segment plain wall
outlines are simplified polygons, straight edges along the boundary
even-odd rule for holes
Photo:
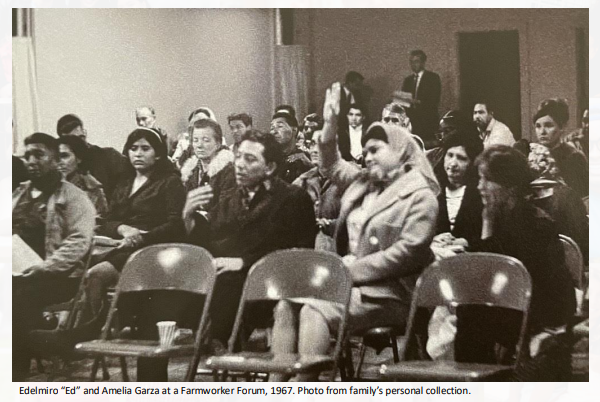
[[[121,149],[127,136],[135,127],[135,108],[142,105],[151,105],[156,109],[158,125],[172,135],[186,130],[188,113],[201,106],[208,106],[215,112],[229,140],[226,116],[231,113],[244,111],[252,114],[258,128],[268,128],[272,107],[272,94],[273,19],[271,10],[243,9],[35,9],[35,47],[42,130],[56,135],[56,120],[64,114],[75,113],[83,119],[91,143]]]
[[[347,9],[325,9],[321,10],[297,10],[295,33],[297,43],[310,46],[312,53],[311,67],[312,71],[311,91],[314,95],[312,109],[320,109],[326,87],[335,81],[343,81],[346,71],[355,70],[366,76],[365,83],[374,90],[369,109],[372,118],[379,118],[383,106],[391,97],[393,91],[400,88],[403,78],[411,73],[408,62],[409,52],[414,49],[422,49],[428,56],[427,69],[438,73],[442,81],[440,113],[459,107],[458,33],[494,30],[518,30],[521,61],[521,117],[523,138],[530,138],[532,126],[531,120],[539,101],[549,97],[563,97],[569,101],[571,116],[568,129],[576,128],[579,118],[577,112],[576,28],[589,29],[589,14],[587,9],[519,9],[481,10]]]

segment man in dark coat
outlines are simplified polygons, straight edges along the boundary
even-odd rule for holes
[[[411,107],[407,111],[412,124],[412,133],[421,137],[426,144],[434,141],[434,132],[436,131],[439,121],[438,110],[441,92],[441,83],[439,75],[433,72],[425,70],[426,54],[421,50],[415,50],[410,52],[410,64],[413,74],[405,78],[402,85],[402,91],[411,93],[413,96]]]
[[[236,188],[221,196],[219,203],[206,213],[199,214],[199,209],[208,204],[213,195],[209,185],[189,192],[183,215],[190,241],[206,248],[214,255],[219,271],[211,307],[211,333],[213,338],[225,343],[229,338],[245,280],[250,267],[261,258],[274,251],[291,248],[313,248],[316,234],[315,216],[311,198],[305,190],[292,186],[274,175],[283,157],[280,146],[272,136],[258,136],[252,132],[247,132],[242,139],[235,162]]]
[[[279,111],[273,115],[270,127],[270,133],[280,145],[282,151],[285,159],[277,167],[276,175],[288,183],[292,183],[295,179],[303,173],[311,169],[312,165],[308,156],[305,152],[298,148],[296,144],[296,138],[298,134],[298,123],[296,117],[287,112]]]

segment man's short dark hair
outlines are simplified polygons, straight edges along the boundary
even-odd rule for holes
[[[25,138],[24,143],[25,145],[38,144],[42,144],[52,152],[54,153],[56,159],[58,159],[58,153],[59,146],[58,139],[45,133],[37,132]]]
[[[60,136],[71,133],[75,129],[79,127],[83,127],[83,123],[81,119],[77,115],[73,114],[68,114],[63,116],[58,120],[56,130],[58,135]]]
[[[276,140],[273,135],[267,134],[266,135],[259,131],[254,129],[248,131],[242,135],[241,142],[248,141],[259,143],[263,145],[264,149],[263,155],[265,159],[266,163],[274,162],[278,167],[283,165],[284,156],[283,151],[281,146]]]
[[[289,126],[293,128],[297,128],[298,127],[298,123],[296,117],[286,112],[280,111],[276,113],[275,113],[272,118],[271,120],[274,120],[278,118],[282,118],[286,121]]]
[[[253,122],[252,116],[246,113],[240,113],[236,114],[231,114],[227,117],[228,125],[232,121],[239,120],[243,122],[243,123],[246,127],[251,126],[252,126]]]
[[[284,104],[283,104],[276,107],[275,110],[274,114],[282,113],[286,113],[296,118],[296,112],[294,107],[290,105]]]
[[[221,126],[218,123],[211,119],[201,119],[194,122],[193,125],[192,134],[194,129],[209,128],[213,131],[215,140],[217,144],[221,145],[223,140],[223,135]],[[190,141],[190,145],[191,143],[193,141]]]
[[[486,99],[480,99],[476,101],[475,101],[473,105],[473,109],[475,106],[475,105],[480,104],[485,106],[488,113],[489,114],[493,114],[494,112],[494,108],[490,101]]]
[[[345,77],[345,83],[357,82],[361,82],[364,81],[364,77],[359,73],[355,71],[348,71]]]
[[[415,57],[415,56],[420,58],[421,62],[426,62],[427,60],[427,56],[424,51],[420,50],[421,49],[418,49],[411,51],[410,54],[411,57]]]
[[[356,109],[361,111],[362,115],[364,116],[366,115],[366,111],[364,106],[360,104],[354,103],[350,105],[348,110],[352,109]]]

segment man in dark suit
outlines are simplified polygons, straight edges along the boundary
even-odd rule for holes
[[[413,99],[411,106],[408,110],[408,115],[412,124],[413,133],[421,137],[426,144],[435,140],[434,135],[439,121],[438,108],[440,100],[441,88],[441,83],[439,75],[433,72],[425,70],[426,54],[421,50],[413,50],[410,54],[410,64],[413,74],[405,78],[402,85],[402,91],[412,93]]]

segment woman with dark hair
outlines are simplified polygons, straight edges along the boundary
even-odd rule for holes
[[[362,140],[366,167],[365,175],[355,163],[342,160],[338,151],[336,130],[340,104],[340,83],[327,90],[324,112],[325,123],[319,144],[324,171],[333,183],[338,185],[342,194],[341,209],[335,233],[337,252],[342,255],[354,282],[349,309],[349,329],[355,332],[378,326],[402,326],[406,321],[415,282],[424,267],[432,261],[433,257],[429,247],[434,234],[437,211],[436,197],[439,191],[438,184],[423,152],[405,128],[394,124],[373,123]],[[275,357],[291,353],[323,356],[329,348],[331,334],[337,332],[343,312],[343,306],[318,300],[285,300],[278,303],[275,312],[272,348]],[[306,381],[317,379],[317,374],[298,379]],[[284,376],[272,376],[271,380],[284,380]]]
[[[563,379],[561,370],[570,370],[570,356],[568,345],[567,327],[575,310],[575,298],[572,280],[564,262],[564,257],[555,224],[545,213],[529,202],[532,176],[526,158],[512,147],[496,145],[485,150],[476,160],[479,176],[479,189],[484,207],[481,239],[472,246],[471,250],[499,253],[519,259],[530,273],[532,281],[532,291],[527,338],[529,360],[516,371],[516,377],[522,380],[547,381]],[[512,343],[518,335],[515,324],[521,317],[515,317],[505,310],[493,307],[470,307],[457,311],[459,332],[456,339],[455,358],[459,361],[481,361],[482,357],[495,358],[495,344],[506,345]],[[490,328],[484,321],[499,319],[507,324],[488,331],[483,328]]]
[[[129,175],[117,183],[110,202],[106,223],[100,227],[99,233],[120,240],[119,245],[105,257],[104,261],[89,269],[87,295],[93,315],[98,313],[102,306],[106,288],[116,284],[119,274],[129,256],[136,250],[147,245],[181,240],[184,236],[184,229],[181,214],[185,200],[185,192],[178,175],[167,155],[167,148],[157,130],[140,127],[133,131],[126,141],[124,154],[130,161]]]
[[[59,148],[59,161],[58,168],[64,179],[78,187],[86,193],[94,205],[98,218],[104,218],[108,211],[108,204],[103,189],[102,184],[89,173],[89,164],[88,147],[82,139],[76,136],[63,136],[58,138]]]
[[[467,247],[480,238],[482,225],[482,214],[483,206],[477,186],[478,181],[476,169],[474,165],[475,159],[483,150],[483,145],[479,137],[466,135],[460,132],[456,132],[443,141],[443,172],[440,176],[441,191],[438,197],[439,209],[436,231],[437,235],[434,239],[434,245]]]
[[[580,152],[571,144],[567,142],[560,142],[563,135],[563,131],[569,118],[569,112],[567,102],[561,99],[548,99],[541,102],[535,115],[533,121],[538,142],[548,148],[556,161],[557,167],[561,172],[566,184],[570,187],[582,198],[589,196],[589,168],[587,160],[584,154]]]

